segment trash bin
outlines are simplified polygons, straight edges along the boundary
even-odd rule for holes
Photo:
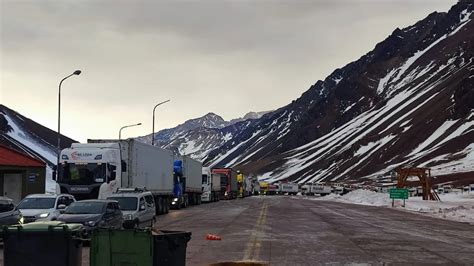
[[[144,265],[142,266],[152,265],[153,261],[153,244],[152,235],[150,230],[141,230],[139,229],[133,230],[99,229],[93,231],[91,240],[90,253],[90,266],[104,266],[127,265]]]
[[[40,266],[44,265],[55,266],[80,266],[82,262],[82,240],[80,239],[83,229],[82,224],[67,224],[55,221],[49,222],[37,222],[21,225],[7,226],[3,227],[4,255],[4,262],[5,266],[15,266],[19,265],[26,266]]]
[[[160,230],[159,232],[153,234],[154,246],[154,250],[153,265],[156,266],[166,265],[177,266],[184,266],[186,263],[186,254],[187,244],[191,238],[191,232],[177,231],[170,231]]]
[[[164,266],[178,266],[185,265],[187,243],[191,237],[191,232],[173,231],[162,231],[154,232],[149,229],[131,229],[127,230],[105,229],[97,229],[92,233],[90,252],[90,266],[113,266],[117,265]]]

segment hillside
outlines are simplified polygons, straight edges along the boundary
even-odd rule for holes
[[[459,175],[469,178],[473,176],[474,138],[474,75],[473,56],[474,26],[471,17],[473,6],[470,1],[461,1],[445,13],[434,12],[412,26],[402,29],[397,29],[371,51],[356,61],[336,70],[323,81],[318,81],[297,99],[285,106],[258,119],[250,121],[219,147],[209,152],[204,163],[214,166],[232,166],[271,181],[287,179],[299,182],[350,180],[357,181],[381,179],[397,167],[408,165],[431,167],[433,175],[455,178]]]

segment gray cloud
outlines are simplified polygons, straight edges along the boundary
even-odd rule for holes
[[[297,97],[318,79],[322,79],[334,69],[360,57],[371,49],[397,27],[403,27],[414,23],[433,11],[446,11],[455,1],[438,0],[426,1],[348,1],[67,1],[19,1],[1,0],[1,77],[2,102],[32,118],[54,128],[57,81],[77,67],[84,71],[83,75],[67,81],[64,95],[65,133],[82,140],[89,137],[114,137],[118,127],[127,122],[143,121],[147,128],[150,123],[150,110],[155,102],[171,97],[172,102],[160,110],[160,126],[173,126],[187,119],[213,111],[228,119],[240,116],[251,110],[259,111],[277,108]],[[129,134],[147,134],[149,129],[135,129]],[[102,127],[90,127],[91,121],[101,121]]]

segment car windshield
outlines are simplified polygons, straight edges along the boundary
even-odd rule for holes
[[[29,197],[31,198],[26,198],[21,202],[20,203],[17,208],[20,209],[49,209],[54,208],[56,198],[41,198]]]
[[[0,213],[9,212],[7,211],[12,211],[14,208],[14,206],[12,202],[4,201],[0,201]]]
[[[99,214],[104,212],[104,208],[105,204],[104,202],[74,202],[66,209],[65,213],[68,214]]]
[[[137,210],[137,203],[138,201],[136,197],[110,197],[107,199],[118,201],[120,208],[123,211],[130,211]]]

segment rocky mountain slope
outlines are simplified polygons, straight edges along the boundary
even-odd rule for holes
[[[250,112],[240,118],[225,121],[222,117],[213,113],[209,113],[199,118],[189,120],[173,128],[161,130],[155,134],[155,141],[156,145],[161,147],[183,155],[188,155],[196,159],[204,161],[207,157],[209,152],[218,148],[231,139],[239,132],[241,132],[250,124],[251,120],[258,119],[271,111],[263,112]],[[143,142],[151,144],[152,140],[152,134],[138,138]]]
[[[434,12],[412,26],[394,30],[392,34],[360,59],[336,70],[323,81],[318,81],[297,99],[285,106],[260,118],[241,123],[236,132],[225,126],[218,131],[230,133],[230,137],[223,133],[212,135],[219,139],[217,148],[200,155],[206,164],[214,166],[231,166],[270,181],[285,179],[294,180],[300,183],[318,181],[355,180],[376,180],[388,175],[395,168],[406,165],[431,167],[433,176],[462,176],[472,178],[474,170],[474,67],[474,23],[471,18],[474,7],[471,1],[462,0],[445,13]],[[203,128],[186,132],[188,143],[201,137],[200,132]],[[193,153],[199,154],[202,147],[194,146]]]

